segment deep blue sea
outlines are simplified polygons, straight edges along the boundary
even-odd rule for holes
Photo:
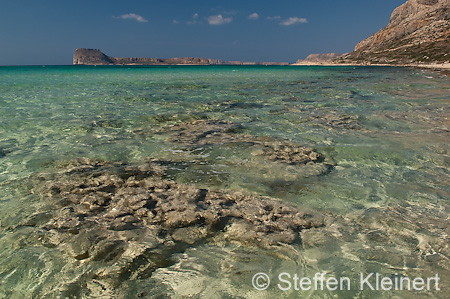
[[[395,67],[157,66],[149,67],[107,66],[19,66],[0,68],[0,298],[447,298],[450,290],[450,78],[437,71]],[[324,226],[299,232],[298,242],[263,247],[238,240],[231,241],[215,236],[174,251],[168,260],[145,275],[137,274],[157,257],[149,255],[124,266],[127,255],[132,256],[142,245],[138,241],[112,259],[98,259],[88,256],[73,258],[71,243],[49,227],[58,221],[64,207],[49,200],[46,193],[37,191],[52,183],[45,175],[60,173],[80,157],[110,163],[138,164],[149,158],[164,162],[165,179],[207,190],[224,190],[266,197],[324,215]],[[221,123],[235,126],[242,136],[309,147],[321,154],[330,166],[328,171],[318,174],[303,167],[262,159],[247,142],[233,142],[232,146],[218,132]],[[385,277],[440,277],[439,290],[434,287],[422,290],[371,290],[367,285],[361,289],[360,277],[376,272]],[[277,285],[280,272],[312,279],[316,273],[325,273],[326,277],[348,277],[352,282],[350,290],[298,289],[281,290]],[[178,142],[172,133],[177,129],[192,130],[192,123],[214,128],[200,133],[212,136],[209,142],[191,141]],[[267,273],[272,281],[265,291],[256,290],[252,284],[253,275],[260,272]],[[104,274],[111,269],[120,269],[120,279]]]

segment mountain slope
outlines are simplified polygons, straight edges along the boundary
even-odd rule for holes
[[[395,64],[402,63],[441,63],[450,61],[450,0],[410,0],[395,9],[387,26],[373,35],[357,44],[354,51],[346,55],[343,59],[347,62],[372,63],[391,63]]]

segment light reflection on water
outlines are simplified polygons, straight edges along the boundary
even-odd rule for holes
[[[354,298],[402,297],[421,298],[425,295],[444,299],[450,278],[449,245],[450,151],[448,142],[450,135],[450,81],[438,73],[401,68],[339,67],[194,67],[164,68],[78,67],[1,67],[0,72],[0,206],[0,259],[1,297],[10,298],[56,296],[63,290],[67,294],[77,294],[70,286],[80,275],[96,268],[95,262],[73,261],[62,249],[42,246],[41,232],[30,226],[12,229],[30,214],[53,209],[30,192],[37,173],[54,171],[67,161],[81,157],[138,163],[147,156],[173,162],[167,170],[167,175],[178,182],[206,188],[230,189],[274,197],[306,208],[319,210],[325,214],[325,228],[303,231],[301,244],[274,247],[270,250],[214,239],[175,255],[173,265],[155,270],[151,278],[125,281],[120,291],[110,286],[102,287],[90,281],[85,287],[92,291],[84,297],[158,295],[167,293],[175,297],[189,296],[206,298],[211,296],[255,298],[268,297]],[[248,146],[215,144],[205,146],[177,144],[168,141],[171,125],[207,119],[228,121],[240,125],[244,134],[271,137],[314,148],[336,165],[328,174],[310,177],[295,167],[266,164]],[[275,275],[283,271],[311,277],[319,271],[335,277],[346,276],[356,280],[361,272],[429,277],[439,273],[442,283],[440,292],[375,292],[354,290],[342,292],[281,292],[274,287],[262,292],[255,291],[251,284],[252,275],[262,271]]]

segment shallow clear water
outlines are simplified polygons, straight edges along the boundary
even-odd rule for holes
[[[174,162],[167,170],[168,179],[209,189],[228,189],[268,196],[325,214],[325,227],[302,232],[302,243],[268,249],[212,240],[193,246],[174,255],[173,264],[157,269],[149,278],[129,279],[115,289],[79,285],[75,288],[88,287],[92,292],[79,295],[87,298],[134,297],[141,293],[149,297],[166,294],[173,297],[209,298],[213,297],[236,298],[310,297],[315,298],[421,298],[425,296],[443,298],[450,292],[449,210],[450,206],[450,79],[437,72],[389,67],[240,67],[230,66],[205,67],[0,67],[0,298],[59,297],[63,291],[75,298],[79,293],[68,288],[79,275],[97,268],[96,261],[74,261],[63,249],[44,247],[34,226],[17,226],[34,213],[53,209],[33,192],[33,178],[44,172],[54,172],[67,162],[81,157],[137,163],[148,157]],[[328,174],[305,176],[289,166],[265,164],[246,147],[217,144],[206,146],[178,144],[169,141],[170,129],[176,124],[192,122],[196,120],[225,120],[241,126],[245,134],[275,138],[314,148],[335,165]],[[252,288],[252,276],[259,272],[267,272],[274,282],[279,273],[286,272],[312,278],[316,272],[326,272],[327,276],[348,277],[353,281],[351,291],[282,291],[272,284],[265,292]],[[360,290],[358,282],[361,273],[372,272],[392,277],[397,274],[412,277],[440,276],[440,291],[382,291]]]

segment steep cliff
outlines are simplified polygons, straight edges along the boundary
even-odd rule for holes
[[[103,53],[98,49],[93,49],[77,48],[74,54],[73,59],[73,64],[99,65],[104,65],[113,64],[113,62],[111,58]]]
[[[354,51],[343,57],[347,61],[366,63],[440,63],[450,61],[450,0],[410,0],[395,9],[391,16],[389,24],[384,28],[373,35],[357,44]]]
[[[163,59],[155,58],[120,58],[110,57],[101,52],[99,49],[93,49],[77,48],[74,54],[73,59],[73,64],[88,65],[156,65],[174,65],[185,64],[206,65],[210,65],[210,60],[205,58],[194,58],[190,57],[178,58]]]

